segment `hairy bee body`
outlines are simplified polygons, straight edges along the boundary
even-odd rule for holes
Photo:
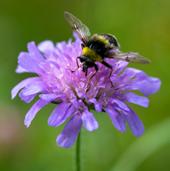
[[[99,62],[112,70],[112,66],[105,61],[103,60],[106,58],[111,58],[124,61],[131,62],[142,63],[144,64],[149,62],[150,61],[137,53],[133,52],[122,53],[119,49],[120,47],[118,42],[115,36],[110,34],[95,34],[92,36],[90,36],[90,32],[87,26],[84,24],[76,17],[72,14],[68,12],[64,13],[65,18],[71,27],[74,32],[77,33],[78,37],[82,40],[82,52],[81,56],[77,57],[83,65],[83,70],[86,74],[87,75],[88,68],[93,67],[94,67],[96,71],[98,71],[98,67],[96,63],[94,62]]]
[[[83,44],[82,54],[83,55],[79,57],[80,61],[84,63],[84,67],[83,71],[85,71],[86,72],[88,68],[93,67],[95,67],[96,70],[98,70],[98,68],[95,62],[100,62],[104,64],[105,65],[110,68],[111,66],[105,62],[104,63],[104,59],[107,55],[108,58],[108,54],[109,50],[113,49],[114,48],[118,48],[119,45],[118,44],[115,37],[113,35],[107,34],[96,34],[92,36],[87,42]]]
[[[102,60],[102,56],[98,53],[97,53],[95,49],[89,48],[88,46],[84,46],[86,47],[83,47],[82,52],[82,56],[86,57],[93,61],[97,61],[101,62]]]
[[[108,51],[114,47],[117,47],[118,45],[115,39],[112,35],[106,34],[96,34],[92,36],[87,43],[85,43],[83,48],[82,51],[82,55],[85,56],[86,56],[92,60],[101,62],[108,54]]]
[[[103,36],[95,34],[95,35],[90,38],[88,42],[87,40],[87,43],[85,43],[83,48],[82,51],[82,55],[87,57],[94,61],[99,61],[100,63],[103,59],[106,52],[107,51],[106,46],[108,44],[108,40],[103,37]]]

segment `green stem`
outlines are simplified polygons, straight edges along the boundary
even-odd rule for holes
[[[81,171],[81,163],[80,159],[81,145],[81,130],[80,132],[77,139],[76,148],[76,171]]]

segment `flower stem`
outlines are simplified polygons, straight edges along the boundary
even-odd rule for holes
[[[76,171],[81,171],[81,163],[80,159],[81,145],[81,130],[80,132],[77,139],[76,148]]]

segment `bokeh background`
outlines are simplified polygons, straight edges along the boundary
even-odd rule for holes
[[[142,69],[150,75],[161,78],[162,84],[160,91],[156,94],[151,96],[150,108],[146,109],[134,106],[133,107],[143,121],[145,126],[145,132],[143,136],[139,138],[134,137],[129,130],[123,134],[119,133],[113,126],[109,118],[102,113],[96,113],[95,115],[100,124],[100,128],[91,134],[83,129],[82,134],[81,162],[82,162],[82,171],[148,171],[152,170],[157,171],[163,170],[170,171],[170,114],[169,110],[170,102],[170,26],[170,0],[125,0],[65,0],[61,1],[55,0],[31,0],[27,1],[19,0],[0,0],[0,171],[74,171],[75,167],[75,145],[70,149],[64,149],[60,148],[56,145],[55,138],[61,130],[63,126],[56,128],[49,127],[47,124],[47,119],[54,106],[50,105],[41,110],[29,129],[26,129],[23,125],[24,114],[31,106],[20,101],[18,97],[12,102],[10,98],[10,89],[29,74],[16,75],[15,71],[17,63],[17,57],[20,51],[26,50],[26,43],[33,40],[37,43],[49,39],[55,42],[69,39],[72,35],[71,31],[63,17],[63,12],[66,10],[71,12],[77,16],[89,26],[92,33],[99,32],[113,33],[117,36],[123,51],[138,51],[143,55],[152,59],[152,64],[143,66],[136,64],[132,66]]]

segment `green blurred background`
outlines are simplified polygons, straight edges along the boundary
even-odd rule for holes
[[[170,171],[170,118],[169,114],[170,96],[170,78],[169,74],[170,62],[170,0],[125,0],[65,0],[61,1],[55,0],[31,0],[27,1],[19,0],[0,0],[0,171],[74,171],[75,167],[75,145],[70,149],[63,149],[56,146],[55,139],[58,134],[62,129],[62,126],[58,128],[52,128],[47,125],[47,119],[54,106],[50,105],[42,110],[33,122],[30,128],[26,129],[23,125],[24,114],[32,105],[21,102],[18,97],[12,102],[10,98],[10,89],[29,74],[16,75],[15,70],[17,63],[17,57],[20,51],[26,50],[26,43],[33,40],[37,43],[49,39],[55,42],[59,41],[66,40],[71,36],[71,31],[63,17],[63,12],[66,10],[71,12],[80,18],[90,27],[92,33],[99,32],[113,33],[117,36],[123,51],[137,51],[152,60],[151,64],[146,66],[138,65],[137,64],[132,66],[142,69],[150,75],[161,78],[162,83],[161,90],[156,94],[151,96],[150,108],[146,109],[134,106],[133,107],[143,121],[145,126],[145,134],[140,138],[134,137],[129,130],[124,134],[119,133],[112,125],[110,119],[102,113],[96,113],[95,115],[100,124],[100,128],[92,133],[82,130],[82,151],[81,158],[83,171],[148,171],[152,170],[157,171],[161,170]]]

